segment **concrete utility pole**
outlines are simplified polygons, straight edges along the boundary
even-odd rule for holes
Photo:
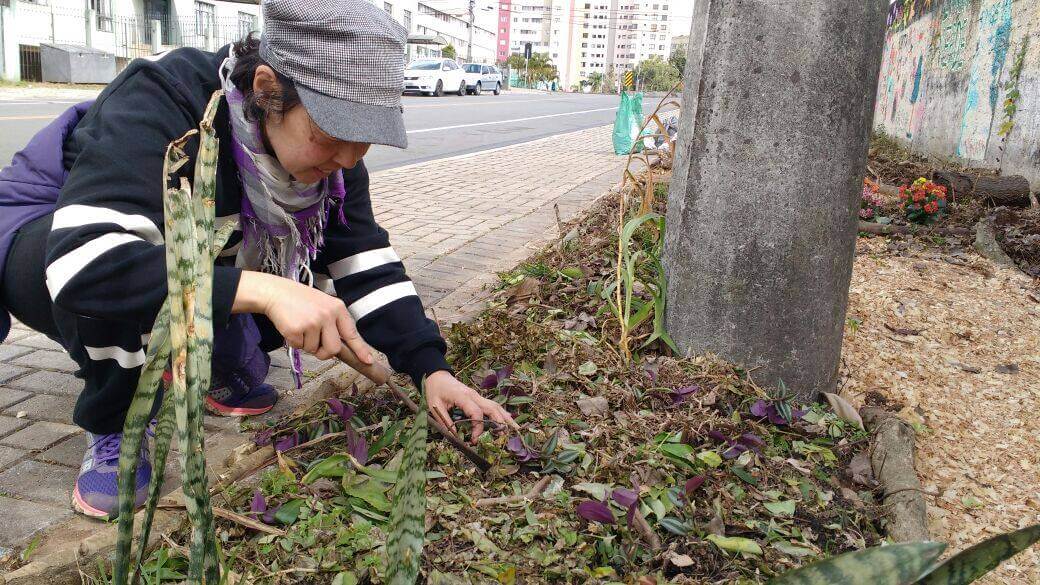
[[[665,261],[668,284],[667,330],[682,351],[711,352],[752,370],[754,380],[774,387],[781,380],[802,402],[814,399],[819,391],[832,391],[836,385],[855,243],[857,219],[889,0],[699,0],[694,6],[677,155],[668,203]]]
[[[475,10],[476,0],[469,0],[468,6],[469,16],[469,24],[467,54],[466,58],[467,62],[472,62],[473,58],[474,27],[475,19]]]

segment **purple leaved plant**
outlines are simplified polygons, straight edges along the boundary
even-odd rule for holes
[[[513,371],[513,366],[506,366],[485,377],[480,386],[482,389],[487,390],[498,388],[502,383],[512,375]]]
[[[767,418],[771,424],[780,426],[787,425],[800,420],[809,411],[790,407],[786,407],[790,414],[789,418],[786,418],[778,407],[778,403],[760,399],[751,406],[750,413],[757,418]]]
[[[273,434],[276,429],[273,427],[269,427],[256,432],[253,437],[254,444],[257,446],[266,446],[271,444]]]
[[[282,436],[277,439],[274,444],[274,447],[277,452],[282,452],[297,446],[301,443],[301,437],[299,431],[294,430],[290,433]]]
[[[728,460],[737,458],[746,451],[750,450],[761,455],[761,449],[765,446],[765,442],[761,438],[754,434],[750,433],[744,433],[733,440],[717,430],[711,430],[706,434],[711,438],[717,442],[726,444],[728,448],[722,452],[722,457]]]
[[[676,389],[669,393],[668,395],[672,402],[673,406],[683,403],[693,394],[700,391],[701,387],[698,385],[691,385]]]
[[[249,515],[256,517],[266,524],[273,524],[275,515],[281,506],[268,507],[265,496],[259,489],[255,489],[250,504],[250,510]]]
[[[330,398],[325,401],[330,411],[338,416],[345,424],[349,424],[350,420],[355,415],[355,408],[351,405],[343,403],[339,398]]]
[[[707,478],[703,476],[696,476],[688,479],[683,489],[688,500],[692,498],[692,494],[704,484]]]
[[[513,454],[518,463],[525,463],[537,458],[537,454],[527,447],[519,435],[513,435],[507,442],[507,448],[511,454]]]
[[[616,523],[614,517],[607,503],[593,500],[587,500],[578,504],[576,508],[578,515],[586,520],[608,525]]]
[[[367,442],[363,436],[356,432],[347,422],[347,439],[346,444],[348,452],[363,466],[367,463],[369,449]]]

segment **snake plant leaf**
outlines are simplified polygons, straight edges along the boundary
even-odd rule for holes
[[[413,427],[406,435],[403,458],[399,470],[399,477],[394,489],[387,545],[388,565],[386,582],[392,585],[412,585],[418,577],[425,535],[425,518],[426,502],[425,495],[426,479],[425,468],[427,453],[427,413],[423,411],[417,414]]]
[[[927,571],[947,546],[941,542],[918,542],[897,544],[855,551],[820,561],[784,574],[769,581],[769,585],[831,585],[837,583],[848,585],[912,585]]]
[[[918,585],[962,585],[970,583],[994,569],[1000,564],[1040,540],[1040,523],[1009,533],[996,536],[973,546],[951,557],[919,581]]]

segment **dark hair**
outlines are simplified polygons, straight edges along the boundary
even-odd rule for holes
[[[277,90],[257,94],[254,90],[254,79],[257,68],[262,65],[269,65],[259,55],[260,39],[251,32],[247,37],[235,43],[232,49],[236,58],[235,66],[230,75],[230,80],[243,95],[245,119],[262,123],[270,118],[277,122],[283,114],[301,103],[298,93],[292,80],[275,70],[275,74],[280,86]]]

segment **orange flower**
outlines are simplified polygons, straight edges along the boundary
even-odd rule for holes
[[[913,191],[912,198],[914,202],[919,202],[925,199],[926,196],[923,190],[918,189]]]

